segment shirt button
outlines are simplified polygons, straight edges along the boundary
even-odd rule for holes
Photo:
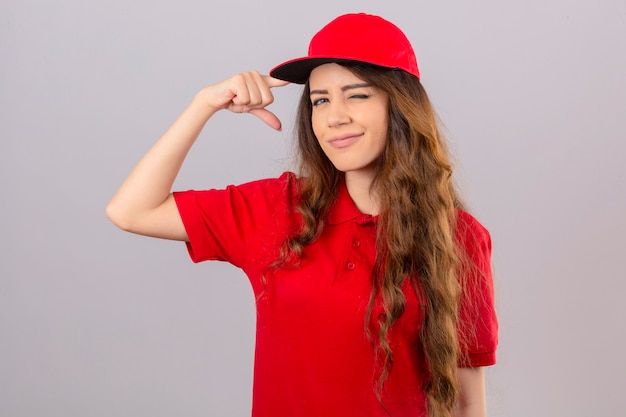
[[[356,266],[354,263],[350,262],[348,264],[347,262],[346,268],[350,270],[354,270]]]
[[[361,244],[361,243],[358,239],[354,239],[352,242],[353,247],[355,248],[359,248]]]

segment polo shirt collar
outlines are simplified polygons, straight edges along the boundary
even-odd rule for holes
[[[379,216],[374,216],[360,212],[348,192],[345,183],[345,179],[340,182],[338,197],[328,213],[327,222],[330,225],[335,225],[347,222],[351,220],[355,221],[358,224],[375,224]]]

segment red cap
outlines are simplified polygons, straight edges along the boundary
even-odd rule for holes
[[[288,81],[293,83],[304,84],[315,67],[329,62],[360,62],[383,67],[403,70],[413,75],[419,79],[420,75],[414,51],[409,41],[402,31],[392,23],[378,16],[362,13],[341,15],[317,32],[310,42],[307,56],[287,61],[277,66],[269,72],[272,77]]]

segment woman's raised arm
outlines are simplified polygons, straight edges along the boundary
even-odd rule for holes
[[[238,113],[252,113],[274,129],[281,130],[281,123],[275,115],[264,108],[274,101],[270,88],[288,84],[287,83],[253,71],[239,74],[201,90],[175,122],[142,158],[122,184],[107,206],[106,214],[115,225],[126,231],[154,237],[186,241],[187,236],[171,193],[171,188],[187,154],[206,123],[218,110],[225,109]]]

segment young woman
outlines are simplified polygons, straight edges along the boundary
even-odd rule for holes
[[[485,416],[484,367],[495,363],[497,330],[490,265],[490,234],[463,209],[451,180],[452,168],[427,95],[420,84],[418,66],[410,43],[397,26],[379,17],[360,13],[339,16],[318,32],[310,43],[308,55],[279,65],[266,76],[254,71],[243,73],[201,90],[184,112],[135,167],[106,208],[109,218],[122,229],[150,236],[185,241],[193,261],[225,260],[246,271],[257,299],[257,331],[252,415],[257,417],[298,416]],[[172,184],[190,148],[211,116],[221,109],[256,115],[272,128],[281,129],[280,121],[266,107],[273,102],[271,90],[291,82],[305,84],[296,121],[301,172],[218,190],[171,193]]]

